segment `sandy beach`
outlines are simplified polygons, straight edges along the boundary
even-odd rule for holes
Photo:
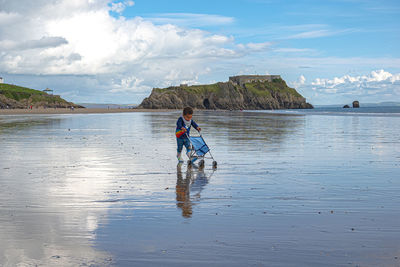
[[[35,108],[31,109],[0,109],[0,115],[5,115],[28,114],[85,114],[108,113],[115,113],[138,112],[152,112],[173,111],[175,110],[149,109],[141,109],[131,108],[133,109],[124,108],[118,109],[114,108],[110,109],[104,108],[79,108],[72,110],[68,108]]]

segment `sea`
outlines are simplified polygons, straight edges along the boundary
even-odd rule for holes
[[[201,134],[210,150],[204,167],[177,164],[175,129],[179,111],[88,114],[0,115],[0,266],[400,266],[400,107],[362,107],[358,109],[320,107],[310,110],[244,111],[195,111],[193,118],[202,129]],[[192,136],[199,135],[192,129]]]

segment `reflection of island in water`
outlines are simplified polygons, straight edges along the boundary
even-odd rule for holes
[[[251,141],[255,141],[264,143],[281,144],[289,137],[300,129],[304,127],[306,117],[298,115],[289,115],[266,113],[232,111],[234,112],[220,111],[197,111],[196,109],[193,118],[203,130],[203,132],[207,140],[212,136],[215,138],[221,138],[225,140],[229,143],[237,144]],[[144,114],[144,120],[148,123],[152,130],[151,134],[155,136],[160,133],[168,133],[173,138],[177,119],[181,114],[180,110],[177,112],[156,112]]]
[[[56,125],[60,125],[62,118],[45,117],[23,116],[16,116],[0,117],[0,133],[10,132],[9,133],[22,130],[31,129],[35,127],[47,127],[51,129]]]
[[[203,189],[207,184],[212,174],[208,177],[206,175],[203,168],[187,168],[185,179],[182,174],[181,165],[178,165],[177,170],[176,198],[176,206],[182,210],[182,216],[186,218],[190,218],[193,213],[192,207],[194,205],[192,201],[194,199],[200,200],[200,194]]]

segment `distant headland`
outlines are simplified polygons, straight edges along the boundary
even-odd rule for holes
[[[21,109],[44,108],[85,108],[81,106],[65,100],[58,95],[53,95],[53,91],[47,87],[45,90],[41,91],[19,86],[4,83],[0,83],[0,109]]]
[[[190,106],[197,109],[211,109],[234,110],[244,109],[253,110],[290,109],[309,109],[314,107],[311,104],[307,103],[305,98],[301,95],[293,88],[288,87],[285,81],[278,75],[243,75],[229,77],[229,81],[206,85],[194,85],[190,86],[183,84],[162,89],[154,88],[149,97],[145,98],[139,106],[139,108],[152,109],[180,109],[186,106]]]

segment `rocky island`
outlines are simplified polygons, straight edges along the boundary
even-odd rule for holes
[[[181,109],[186,106],[190,106],[197,109],[215,109],[232,110],[237,109],[259,110],[282,109],[309,109],[314,107],[311,104],[307,103],[305,98],[301,95],[293,88],[288,87],[285,81],[278,75],[247,75],[245,76],[236,76],[230,77],[228,82],[220,82],[208,85],[194,85],[190,86],[183,84],[179,86],[174,86],[163,89],[155,88],[152,90],[151,95],[143,100],[138,108],[155,109]]]
[[[27,109],[31,107],[34,108],[72,108],[70,107],[79,108],[83,108],[83,107],[67,101],[57,95],[49,94],[45,92],[47,90],[41,91],[28,88],[4,83],[0,83],[0,109]],[[52,90],[47,89],[48,92]]]

